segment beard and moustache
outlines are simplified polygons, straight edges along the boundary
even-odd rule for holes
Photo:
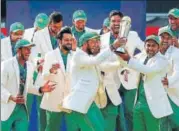
[[[163,54],[165,54],[169,47],[170,47],[171,43],[161,43],[168,46],[166,47],[165,48],[161,46],[160,48],[160,52]]]
[[[90,48],[88,46],[87,50],[87,54],[92,55],[93,55],[93,54]]]
[[[70,43],[66,43],[68,44],[62,45],[62,48],[67,51],[73,50],[72,49],[72,45]]]
[[[94,48],[92,52],[92,50],[88,45],[87,50],[87,54],[91,55],[95,55],[94,56],[98,54],[100,52],[100,48],[96,47],[95,50]]]

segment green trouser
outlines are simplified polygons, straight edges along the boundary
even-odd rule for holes
[[[128,90],[125,89],[122,85],[121,83],[120,90],[120,94],[122,98],[122,102],[119,106],[118,111],[119,111],[117,119],[117,130],[120,131],[132,131],[133,127],[133,112],[134,102],[136,94],[136,89]]]
[[[103,125],[105,129],[105,131],[115,131],[116,127],[116,120],[118,113],[118,106],[113,105],[111,102],[109,103],[108,104],[104,109],[101,109],[105,122],[105,124]]]
[[[163,130],[161,131],[179,131],[179,107],[174,103],[173,102],[169,97],[169,100],[173,110],[173,114],[172,114],[169,116],[165,118],[162,118],[162,124],[161,124],[163,128]]]
[[[179,131],[179,108],[169,97],[170,103],[171,105],[173,110],[173,114],[171,114],[168,118],[172,128],[172,130],[177,131]]]
[[[47,121],[46,110],[40,108],[41,100],[42,100],[42,96],[36,96],[37,100],[36,98],[37,102],[37,108],[38,122],[38,126],[39,124],[38,129],[40,131],[45,131],[47,123]]]
[[[1,121],[1,127],[2,131],[12,131],[10,130],[15,131],[28,131],[28,116],[25,105],[21,105],[17,104],[14,109],[12,113],[8,119],[9,120],[3,121]]]
[[[36,104],[38,105],[36,105],[38,120],[37,119],[38,123],[38,131],[45,131],[47,121],[46,123],[46,111],[40,108],[41,100],[42,100],[42,96],[35,96],[34,98],[34,95],[32,94],[28,94],[27,97],[27,107],[30,115],[32,111],[32,107],[33,101],[35,97],[36,97]],[[35,70],[34,72],[33,77],[34,83],[36,79],[38,75],[38,74]]]
[[[136,89],[131,89],[133,90],[126,90],[126,92],[124,94],[124,111],[125,111],[124,113],[127,125],[127,129],[129,129],[126,131],[132,131],[133,127],[133,114],[134,102],[136,94],[137,89],[136,91]]]
[[[31,116],[32,108],[33,101],[35,96],[32,94],[27,94],[27,107],[29,115],[30,116]]]
[[[93,102],[89,109],[89,112],[88,110],[87,115],[92,123],[92,124],[96,131],[104,131],[104,127],[105,121],[103,115],[101,111],[97,106],[95,103],[96,102]]]
[[[31,115],[33,102],[35,97],[35,95],[28,93],[27,96],[27,101],[26,102],[29,115],[30,120],[31,119]],[[34,71],[33,78],[34,82],[37,76],[37,72]]]
[[[46,111],[45,110],[40,108],[40,104],[41,102],[42,96],[35,96],[32,94],[28,94],[27,97],[27,106],[29,114],[29,116],[31,116],[32,108],[32,106],[34,98],[36,98],[36,102],[37,106],[36,104],[37,111],[38,121],[37,119],[38,123],[38,131],[44,131],[46,127],[46,122],[47,124],[46,119]]]
[[[104,125],[104,121],[101,113],[99,109],[96,105],[96,104],[93,103],[87,113],[88,114],[84,114],[77,112],[73,111],[70,113],[65,113],[65,119],[66,123],[67,131],[80,131],[78,130],[83,131],[104,131],[103,127]]]
[[[140,80],[138,92],[138,99],[133,111],[133,131],[162,131],[161,128],[161,123],[160,119],[155,118],[150,111],[148,104],[146,100],[143,84],[143,80]]]
[[[62,112],[56,112],[46,111],[47,122],[46,129],[43,131],[61,131],[58,129],[61,129],[62,118],[64,113]]]
[[[28,113],[29,113],[29,119],[31,120],[32,107],[33,101],[35,97],[35,95],[31,94],[27,94],[27,101],[26,101]],[[29,123],[29,125],[30,125],[30,124]],[[29,131],[30,131],[30,130],[29,129]]]

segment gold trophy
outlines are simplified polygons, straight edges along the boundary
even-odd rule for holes
[[[126,38],[127,39],[129,32],[131,28],[131,18],[128,16],[124,16],[121,21],[120,24],[119,32],[118,37],[121,38]],[[125,46],[125,45],[122,46],[116,49],[116,52],[123,53],[124,55],[125,51],[125,48],[124,50]]]

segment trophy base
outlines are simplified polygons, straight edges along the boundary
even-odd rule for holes
[[[125,54],[125,49],[121,47],[118,48],[114,51],[117,53]]]

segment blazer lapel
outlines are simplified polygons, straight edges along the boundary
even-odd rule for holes
[[[49,31],[47,26],[44,30],[44,33],[43,33],[45,41],[47,42],[42,44],[46,44],[46,45],[48,49],[49,50],[53,50],[51,43]]]
[[[66,70],[67,73],[71,71],[70,70],[71,63],[70,63],[72,58],[72,54],[71,51],[68,55],[67,61]]]
[[[20,73],[17,60],[16,57],[13,57],[13,64],[16,75],[16,76],[18,87],[19,89],[20,79]]]
[[[155,56],[150,59],[149,60],[147,64],[148,65],[150,65],[156,61],[156,57],[160,54],[156,54]]]
[[[27,69],[26,67],[27,71],[26,78],[26,80],[24,92],[26,92],[27,93],[29,85],[30,84],[32,83],[29,83],[31,80],[30,81],[31,77],[30,78],[31,74],[33,71],[31,70],[29,62],[26,62]]]
[[[143,64],[147,56],[145,52],[141,53],[143,54],[137,59],[139,60],[141,64]],[[139,86],[140,78],[140,72],[137,79],[137,83],[136,81],[137,84],[137,88]]]
[[[65,76],[65,68],[64,63],[62,58],[61,53],[59,48],[58,48],[56,49],[55,50],[55,55],[58,62],[59,60],[60,66],[60,67],[62,71],[64,74]]]
[[[4,50],[7,50],[8,58],[9,58],[13,57],[12,53],[12,49],[11,44],[10,37],[8,37],[7,42],[7,48]]]

